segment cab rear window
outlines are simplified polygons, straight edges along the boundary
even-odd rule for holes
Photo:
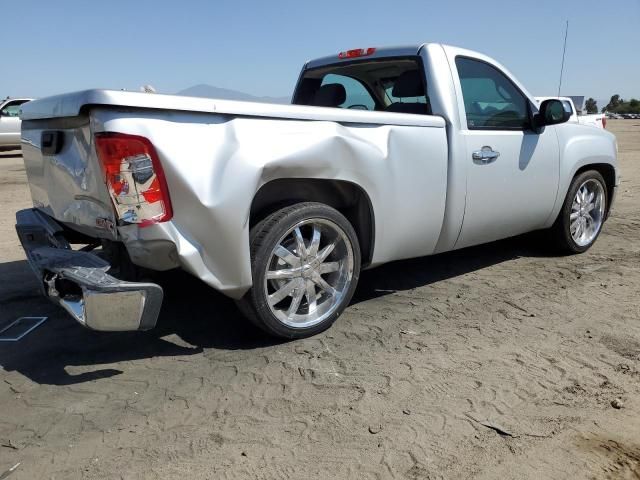
[[[432,114],[422,65],[418,56],[409,58],[394,58],[356,61],[345,64],[331,65],[305,71],[294,96],[293,104],[325,107],[374,111],[381,111],[401,113]]]
[[[348,76],[330,73],[323,77],[320,87],[328,85],[341,85],[344,89],[345,95],[345,99],[339,106],[342,108],[368,110],[375,110],[376,103],[372,95],[360,80]],[[325,106],[335,106],[333,105],[322,105]]]

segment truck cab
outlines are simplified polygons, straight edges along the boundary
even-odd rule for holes
[[[308,62],[302,71],[293,99],[295,104],[384,112],[439,116],[445,119],[449,149],[447,172],[446,205],[442,228],[438,233],[436,252],[465,247],[545,227],[557,214],[561,187],[567,188],[560,176],[562,157],[569,152],[561,151],[556,125],[540,129],[534,123],[540,104],[506,68],[490,57],[469,50],[438,44],[426,44],[417,46],[376,49],[370,48],[352,50]],[[428,160],[416,157],[415,162]]]

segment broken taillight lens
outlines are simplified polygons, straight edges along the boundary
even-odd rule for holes
[[[105,175],[105,181],[119,219],[126,223],[132,223],[145,226],[170,220],[173,214],[167,186],[162,167],[154,147],[147,138],[140,136],[110,132],[95,134],[96,150],[103,167]]]

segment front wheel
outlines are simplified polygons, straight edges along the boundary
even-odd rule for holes
[[[602,229],[607,210],[607,193],[606,184],[601,174],[593,169],[577,175],[573,180],[568,191],[565,201],[557,219],[552,228],[552,232],[559,247],[564,251],[571,253],[581,253],[587,250],[594,244]]]
[[[300,203],[278,210],[251,228],[250,239],[253,284],[250,290],[239,303],[240,308],[251,321],[271,335],[286,338],[301,338],[313,335],[328,328],[348,305],[356,287],[360,271],[360,250],[357,236],[350,222],[338,211],[326,205],[318,203]]]

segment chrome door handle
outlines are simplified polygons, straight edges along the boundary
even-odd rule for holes
[[[500,156],[499,152],[495,151],[489,146],[483,146],[481,150],[473,151],[472,156],[474,163],[483,164],[487,164],[492,162],[496,160]]]

